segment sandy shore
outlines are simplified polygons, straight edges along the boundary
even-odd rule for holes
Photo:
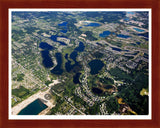
[[[45,101],[44,96],[45,94],[49,93],[49,89],[45,91],[44,92],[40,91],[33,95],[28,98],[15,106],[12,108],[11,113],[12,115],[16,115],[24,108],[32,102],[38,98],[44,99]],[[46,110],[50,110],[50,108],[54,107],[53,102],[53,100],[48,101],[48,99],[46,103],[45,104],[49,107],[45,109]],[[44,114],[48,112],[49,111],[45,111],[43,110],[41,113],[43,114],[44,112]]]

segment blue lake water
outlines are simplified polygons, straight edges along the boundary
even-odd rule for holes
[[[71,62],[68,58],[68,54],[65,55],[65,57],[67,61],[65,64],[65,68],[67,72],[70,72],[75,66],[79,66],[79,64],[76,60],[77,55],[78,55],[76,51],[73,51],[70,55],[69,57],[75,62],[72,66],[71,63]]]
[[[53,35],[49,38],[55,42],[57,42],[61,44],[62,45],[68,45],[66,43],[59,41],[57,41],[57,37],[62,37],[67,38],[63,36],[61,36]]]
[[[61,32],[64,33],[68,32],[67,31],[67,26],[68,22],[64,22],[60,24],[57,25],[60,26],[62,28]]]
[[[101,60],[95,59],[96,60],[92,60],[92,61],[88,63],[90,67],[91,71],[90,72],[92,75],[97,74],[98,74],[101,69],[103,68],[104,64]]]
[[[132,43],[131,44],[132,46],[136,46],[136,44]]]
[[[131,18],[127,17],[123,20],[125,21],[129,21],[130,19]]]
[[[76,60],[77,55],[78,55],[76,51],[74,51],[70,54],[70,58],[76,62],[74,63],[78,62]]]
[[[104,92],[100,89],[96,87],[94,87],[93,86],[92,91],[94,94],[98,94],[98,95]]]
[[[148,32],[144,33],[138,34],[138,36],[142,36],[146,38],[150,37],[149,36],[149,33]]]
[[[76,84],[80,83],[79,78],[81,74],[82,73],[75,73],[77,74],[73,76],[73,82]]]
[[[83,52],[85,48],[84,44],[81,42],[80,42],[78,47],[74,49],[79,52]]]
[[[73,69],[74,65],[71,65],[71,61],[69,59],[68,62],[65,63],[65,68],[67,72],[69,72]]]
[[[143,32],[144,30],[137,28],[132,28],[135,30],[139,32]]]
[[[57,25],[60,26],[67,26],[68,22],[64,22],[60,24]]]
[[[111,50],[122,51],[121,49],[113,47],[110,47],[113,49]]]
[[[99,34],[99,36],[104,38],[105,37],[109,36],[111,33],[110,31],[104,31],[104,32]]]
[[[57,61],[57,65],[51,70],[51,73],[58,75],[61,75],[63,73],[62,64],[62,54],[60,53],[56,53],[55,56]]]
[[[97,23],[90,23],[84,26],[98,27],[102,25],[98,23]]]
[[[76,59],[78,55],[77,51],[78,52],[83,52],[85,48],[84,44],[81,42],[80,41],[78,48],[77,46],[71,54],[70,54],[69,58],[73,60],[75,63],[71,65],[71,62],[68,58],[68,54],[65,55],[65,59],[68,61],[65,63],[65,68],[67,72],[71,72],[70,71],[75,69],[75,73],[76,72],[78,72],[76,70],[79,70],[81,68],[81,64],[80,66],[79,61],[78,63]]]
[[[128,14],[132,14],[132,15],[136,13],[134,12],[125,12]]]
[[[129,38],[131,36],[120,34],[118,35],[117,36],[117,37],[124,38]]]
[[[140,42],[136,42],[137,46],[138,45],[142,44]]]
[[[40,99],[37,99],[31,103],[26,107],[20,111],[18,115],[37,115],[42,111],[48,107],[48,106],[43,103]]]
[[[144,53],[143,57],[147,59],[148,59],[149,55],[148,57],[148,54]]]
[[[149,33],[147,31],[146,33],[136,34],[139,36],[145,37],[142,39],[146,39],[144,40],[148,41],[149,35]]]
[[[65,56],[65,59],[69,60],[68,59],[68,52]]]
[[[41,42],[39,46],[41,49],[48,50],[52,50],[54,47],[45,42]]]
[[[52,58],[50,56],[49,51],[47,50],[43,50],[45,51],[41,51],[41,55],[43,60],[42,61],[42,62],[44,66],[44,67],[49,68],[53,67],[54,63],[53,65]]]
[[[59,31],[63,32],[61,33],[67,33],[67,31],[68,30],[64,29]]]

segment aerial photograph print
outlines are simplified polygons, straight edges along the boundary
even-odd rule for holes
[[[151,9],[9,9],[9,118],[12,119],[120,119],[151,119],[151,31]]]

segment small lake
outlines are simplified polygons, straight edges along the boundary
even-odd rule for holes
[[[76,73],[73,77],[73,81],[75,84],[79,84],[80,83],[79,78],[81,74],[82,73]]]
[[[144,37],[143,40],[144,38],[147,42],[148,41],[149,35],[149,33],[148,32],[144,33],[141,33],[136,35]]]
[[[59,26],[67,26],[68,22],[64,22],[59,24],[57,25]]]
[[[45,68],[49,68],[53,67],[54,63],[53,65],[52,59],[50,55],[48,50],[43,50],[45,51],[41,51],[41,55],[43,60],[42,61],[43,64]]]
[[[100,33],[99,36],[104,38],[110,35],[112,33],[109,31],[103,31],[103,33]]]
[[[70,60],[68,58],[68,54],[65,55],[65,57],[67,61],[65,64],[65,68],[67,72],[69,72],[75,68],[75,67],[79,67],[80,66],[78,62],[76,60],[77,55],[78,55],[76,51],[74,51],[70,54],[69,58],[71,58],[75,63],[72,65]]]
[[[120,34],[118,34],[117,37],[124,38],[129,38],[131,36]]]
[[[68,22],[64,22],[60,24],[57,25],[60,26],[62,28],[61,32],[64,33],[68,32],[67,31],[67,26]]]
[[[144,53],[143,57],[147,59],[148,59],[148,54]]]
[[[80,42],[78,47],[74,49],[79,52],[83,52],[85,48],[84,44],[81,42]]]
[[[98,95],[103,93],[104,92],[100,89],[96,87],[94,87],[93,86],[92,91],[94,94],[98,94]]]
[[[48,107],[48,106],[43,103],[40,99],[37,99],[31,103],[19,112],[18,115],[37,115],[42,111]]]
[[[92,60],[92,61],[88,63],[90,67],[91,71],[90,72],[92,75],[97,74],[98,74],[101,69],[103,68],[104,64],[101,60],[95,59],[96,60]]]
[[[142,33],[138,34],[138,36],[142,36],[146,38],[150,37],[149,36],[149,33],[147,31],[146,33]]]
[[[114,88],[113,87],[112,85],[108,85],[103,88],[108,89]]]
[[[51,73],[58,75],[61,75],[63,73],[62,64],[62,54],[60,53],[56,53],[55,56],[57,61],[57,65],[51,70]]]
[[[57,41],[57,37],[62,37],[67,38],[63,36],[61,36],[53,35],[49,38],[55,42],[57,42],[61,44],[62,45],[67,45],[67,44],[61,41]]]
[[[144,32],[144,30],[142,29],[136,28],[132,28],[138,32]]]
[[[41,42],[39,46],[41,49],[46,50],[53,50],[54,48],[54,47],[45,42]]]
[[[133,15],[136,13],[134,12],[130,12],[132,11],[128,12],[125,13]]]
[[[136,42],[137,46],[138,45],[142,44],[140,42]]]
[[[130,19],[131,18],[127,17],[123,20],[125,21],[129,21]]]
[[[119,51],[123,51],[121,49],[113,47],[112,48],[111,46],[112,50]]]
[[[88,23],[87,25],[83,25],[88,27],[90,26],[93,27],[98,27],[102,25],[98,23]]]

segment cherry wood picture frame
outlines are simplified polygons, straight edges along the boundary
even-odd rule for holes
[[[133,127],[142,128],[159,128],[160,126],[160,81],[160,59],[159,55],[160,41],[159,36],[160,38],[160,1],[158,0],[100,0],[11,0],[0,0],[0,128],[58,128],[112,128],[116,127],[120,128],[124,128],[128,127],[129,128]],[[9,70],[8,68],[9,64],[9,56],[8,52],[9,52],[8,46],[9,40],[9,24],[8,20],[9,14],[9,8],[54,8],[94,8],[102,8],[106,9],[113,8],[111,9],[118,8],[135,8],[139,9],[141,8],[152,9],[152,72],[151,76],[152,80],[152,120],[121,120],[123,119],[115,120],[9,120],[8,111],[8,102],[9,98],[8,94],[9,82],[8,74]]]

